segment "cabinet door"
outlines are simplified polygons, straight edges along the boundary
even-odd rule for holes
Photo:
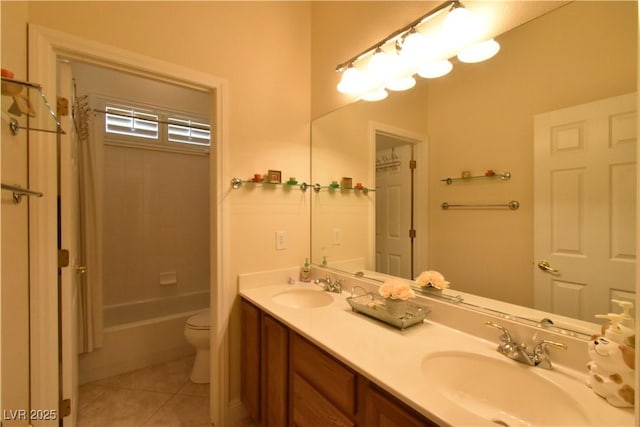
[[[261,344],[261,314],[260,310],[245,300],[241,300],[241,399],[247,409],[249,414],[256,423],[260,423],[260,370],[261,360],[260,356]]]
[[[291,361],[293,370],[338,408],[348,416],[354,416],[356,409],[356,374],[331,356],[307,340],[292,332],[291,345]]]
[[[268,427],[287,427],[288,415],[288,328],[270,316],[263,314],[262,321],[262,425]]]
[[[401,402],[392,397],[377,390],[375,388],[369,387],[366,392],[366,427],[435,427],[438,425],[430,421],[413,412],[413,411]]]
[[[293,426],[298,427],[353,427],[355,424],[339,410],[300,375],[294,372],[292,384],[292,408]]]

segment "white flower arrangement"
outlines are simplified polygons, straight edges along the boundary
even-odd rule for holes
[[[405,301],[409,299],[415,297],[415,292],[411,288],[410,284],[407,282],[399,280],[390,280],[385,282],[381,285],[379,289],[379,293],[382,297],[391,299],[396,300],[401,300]]]
[[[449,288],[450,282],[446,281],[444,277],[440,272],[436,271],[424,271],[415,279],[416,283],[423,287],[432,287],[438,289],[444,289]]]

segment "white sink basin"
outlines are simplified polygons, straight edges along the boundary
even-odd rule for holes
[[[315,308],[325,306],[330,304],[333,302],[333,298],[326,292],[320,289],[298,288],[288,289],[272,296],[272,300],[277,304],[293,308]]]
[[[422,362],[422,371],[429,386],[460,407],[498,425],[507,426],[572,426],[589,424],[588,419],[580,406],[572,397],[553,382],[537,374],[533,370],[543,368],[535,368],[507,360],[501,360],[468,352],[440,352],[426,356]]]

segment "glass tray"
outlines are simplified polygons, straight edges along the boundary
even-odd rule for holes
[[[422,322],[426,316],[431,311],[426,307],[422,306],[412,302],[407,302],[407,308],[405,312],[400,314],[394,314],[389,312],[386,307],[384,298],[371,292],[365,294],[346,298],[353,311],[361,313],[400,329],[404,329],[408,327]]]

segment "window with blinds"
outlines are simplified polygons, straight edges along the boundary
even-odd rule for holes
[[[105,142],[110,144],[139,146],[154,149],[176,151],[193,151],[201,153],[205,153],[209,151],[211,144],[211,125],[202,117],[192,116],[188,113],[172,111],[161,107],[119,104],[115,99],[103,98],[105,119]]]
[[[105,110],[105,132],[110,133],[132,136],[150,139],[158,139],[159,135],[159,115],[148,112],[137,110],[133,108],[123,108],[112,106],[107,106]]]
[[[210,126],[207,124],[187,119],[168,117],[168,140],[175,143],[196,144],[194,145],[209,146],[210,144]]]

